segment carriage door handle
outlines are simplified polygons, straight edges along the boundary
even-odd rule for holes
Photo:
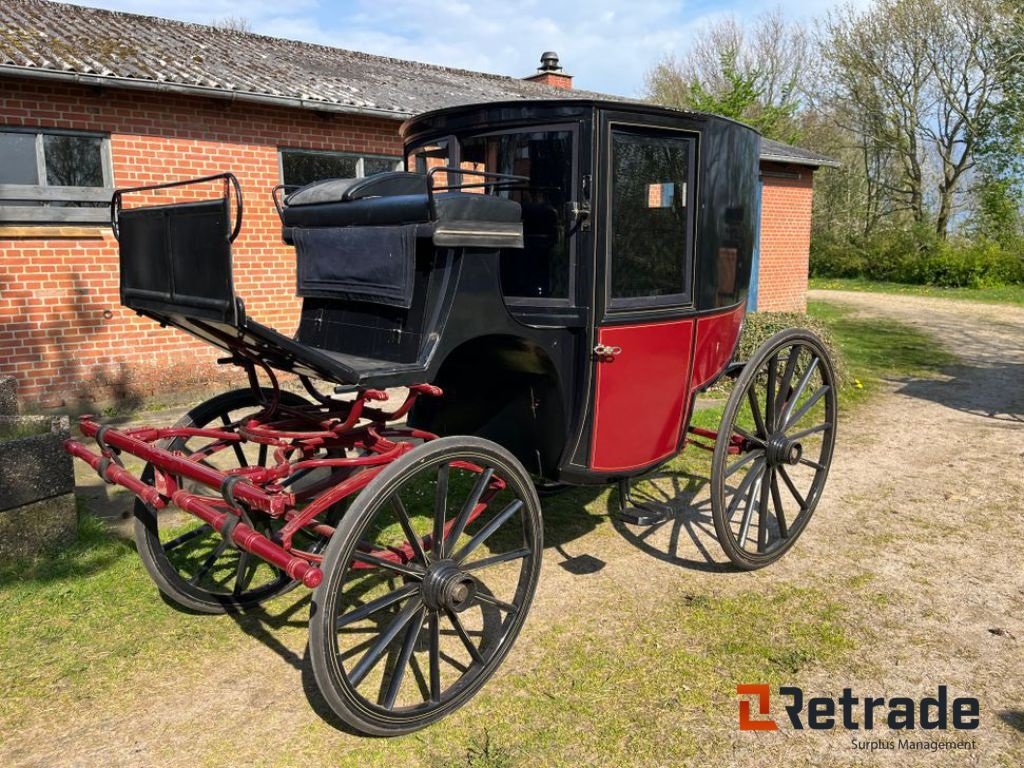
[[[609,362],[622,353],[622,348],[618,346],[610,346],[602,344],[599,344],[594,347],[593,352],[598,359],[603,362]]]

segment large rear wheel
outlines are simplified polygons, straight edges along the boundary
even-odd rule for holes
[[[141,560],[162,593],[174,602],[193,611],[215,614],[252,608],[295,587],[297,583],[276,567],[231,545],[216,531],[197,517],[173,507],[157,510],[137,499],[135,506],[135,540]],[[267,466],[273,452],[262,444],[226,444],[204,436],[171,439],[159,446],[167,450],[193,455],[204,451],[203,463],[225,472],[243,467]],[[250,389],[227,392],[204,402],[187,413],[175,427],[209,427],[231,432],[245,418],[263,409],[258,394]],[[258,511],[246,511],[247,524],[270,537],[284,523]],[[324,542],[300,531],[296,538],[296,548],[316,551],[324,546]],[[185,489],[220,503],[221,499],[212,489],[185,481]],[[308,405],[307,400],[282,390],[279,401],[286,406]],[[155,473],[153,466],[147,464],[142,479],[152,483]]]
[[[826,347],[812,332],[794,327],[776,334],[759,347],[738,377],[724,412],[713,456],[711,483],[712,516],[720,544],[731,561],[742,570],[762,568],[780,558],[804,531],[821,497],[831,463],[835,439],[837,404],[835,373]]]

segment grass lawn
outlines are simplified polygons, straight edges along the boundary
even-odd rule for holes
[[[826,668],[856,657],[857,638],[846,620],[847,602],[877,600],[877,586],[823,573],[812,585],[718,573],[701,583],[698,575],[666,565],[680,576],[626,584],[601,577],[579,583],[577,596],[546,595],[557,608],[534,607],[541,615],[521,640],[527,648],[467,707],[440,725],[398,740],[358,740],[337,731],[307,711],[305,699],[277,722],[300,721],[303,725],[280,741],[269,728],[258,728],[254,739],[223,731],[221,741],[209,741],[208,764],[236,751],[257,748],[269,764],[505,766],[533,764],[539,754],[547,765],[688,764],[698,757],[712,764],[728,762],[736,681],[791,682],[804,669]],[[241,658],[260,642],[244,620],[188,615],[161,602],[130,543],[113,534],[83,511],[80,542],[56,556],[0,569],[0,749],[20,729],[63,720],[92,722],[93,712],[119,711],[131,729],[133,707],[143,707],[149,691],[171,673],[190,691],[216,670],[224,658]],[[931,373],[951,360],[924,335],[897,323],[857,318],[826,302],[814,302],[809,312],[830,324],[854,380],[841,396],[844,407],[855,405],[876,390],[880,379]],[[585,551],[631,551],[609,518],[612,490],[575,489],[544,501],[546,538]],[[699,486],[709,470],[709,454],[691,449],[674,460],[666,470]],[[292,623],[266,629],[277,643],[303,657],[305,607]],[[278,613],[301,599],[302,589],[271,602],[269,612]],[[721,407],[699,411],[694,423],[715,427]],[[299,686],[295,675],[281,675],[283,686]],[[717,732],[707,722],[728,717]]]
[[[981,288],[947,288],[923,285],[914,285],[866,280],[861,278],[811,278],[809,287],[813,289],[877,292],[976,301],[988,303],[1003,303],[1024,306],[1024,285],[1016,285]]]
[[[807,313],[827,323],[846,362],[849,384],[840,392],[840,405],[848,407],[864,401],[873,392],[877,390],[883,380],[905,377],[935,375],[945,366],[955,362],[955,357],[938,346],[929,336],[918,330],[898,322],[875,318],[855,317],[856,310],[823,301],[810,301]]]

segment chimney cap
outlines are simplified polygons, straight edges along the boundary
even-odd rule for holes
[[[540,59],[541,65],[538,70],[540,72],[557,72],[563,70],[559,63],[559,57],[557,53],[553,51],[547,51],[542,54]]]

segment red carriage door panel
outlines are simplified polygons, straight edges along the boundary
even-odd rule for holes
[[[591,459],[592,469],[610,471],[636,469],[669,457],[676,451],[688,401],[688,388],[694,321],[687,319],[651,324],[605,327],[598,330],[599,344],[622,350],[618,354],[606,356],[596,363],[596,391]]]
[[[688,402],[695,319],[678,317],[692,310],[693,246],[694,208],[692,204],[697,137],[691,132],[612,124],[608,135],[611,187],[605,284],[608,324],[596,329],[597,343],[621,351],[613,355],[596,354],[594,418],[591,446],[591,469],[629,472],[669,458],[677,449]]]

